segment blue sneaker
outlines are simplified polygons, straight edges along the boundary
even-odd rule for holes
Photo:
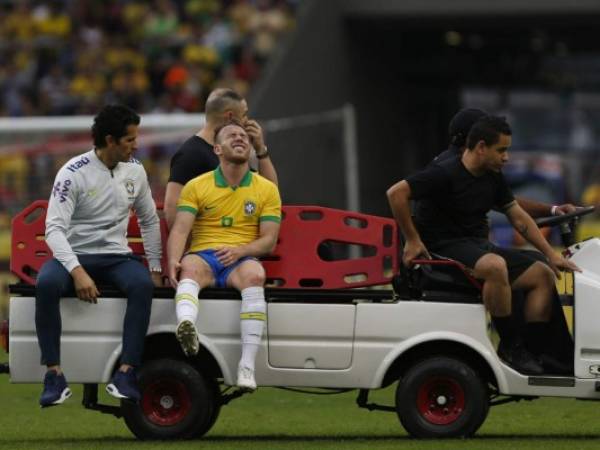
[[[53,406],[61,404],[73,394],[67,384],[64,374],[59,374],[54,370],[48,370],[44,378],[44,389],[40,398],[39,403],[42,408]]]
[[[137,383],[137,377],[133,368],[129,368],[126,373],[119,370],[116,371],[110,383],[106,387],[107,392],[112,396],[119,399],[126,399],[138,402],[141,397]]]

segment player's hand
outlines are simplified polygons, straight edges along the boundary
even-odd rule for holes
[[[420,257],[428,259],[431,259],[431,256],[423,243],[420,239],[413,241],[407,241],[404,247],[403,254],[403,261],[404,265],[408,267],[412,266],[412,261]]]
[[[250,139],[250,143],[251,143],[256,152],[261,153],[264,151],[265,145],[263,131],[260,125],[254,120],[247,120],[244,127]]]
[[[571,261],[565,258],[558,254],[554,254],[548,259],[550,268],[553,270],[558,279],[562,278],[561,277],[561,270],[571,272],[575,271],[577,272],[581,272],[581,269],[575,264]]]
[[[79,299],[83,301],[95,304],[97,303],[97,298],[100,294],[93,280],[81,266],[77,266],[71,273],[74,283],[75,291]]]
[[[172,287],[175,288],[178,286],[178,275],[181,269],[181,263],[177,260],[169,260],[168,265],[168,277]]]
[[[244,256],[245,256],[241,247],[221,247],[216,249],[215,255],[220,263],[224,266],[228,266],[234,263]]]
[[[568,204],[558,205],[555,209],[554,215],[558,215],[557,216],[571,213],[577,211],[578,207],[574,205],[569,203]]]

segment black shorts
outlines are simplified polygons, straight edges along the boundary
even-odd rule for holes
[[[546,262],[544,255],[536,251],[501,248],[482,238],[462,238],[458,239],[441,241],[427,248],[431,251],[445,257],[457,260],[472,269],[480,258],[485,255],[491,253],[499,255],[506,261],[508,272],[509,280],[511,284],[532,265],[536,262]]]

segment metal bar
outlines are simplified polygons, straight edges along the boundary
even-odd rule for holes
[[[372,300],[393,300],[394,295],[392,290],[358,289],[327,289],[293,288],[266,288],[265,293],[268,301],[316,301],[314,302],[335,301]],[[234,289],[209,288],[202,291],[199,297],[203,299],[240,299],[240,292]],[[35,286],[21,283],[9,285],[9,292],[13,294],[18,294],[24,296],[35,296]],[[122,297],[125,295],[114,287],[108,286],[98,286],[102,297]],[[173,298],[175,293],[174,289],[170,287],[163,287],[154,289],[154,298]],[[72,293],[64,296],[66,297],[76,295]]]

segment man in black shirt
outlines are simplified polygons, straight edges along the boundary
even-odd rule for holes
[[[449,129],[450,143],[448,148],[440,153],[431,163],[443,161],[447,159],[462,155],[466,147],[466,140],[470,130],[474,123],[479,119],[487,115],[484,110],[473,108],[466,108],[459,111],[451,120],[449,124]],[[529,215],[535,218],[566,214],[573,212],[578,208],[572,204],[553,205],[518,196],[515,197],[518,203]]]
[[[243,124],[250,138],[258,163],[258,170],[260,174],[277,185],[277,175],[265,144],[262,129],[257,122],[247,117],[248,107],[245,99],[231,89],[220,88],[211,92],[208,97],[205,110],[205,125],[198,133],[185,141],[171,159],[170,174],[166,189],[164,205],[165,215],[169,229],[173,224],[176,213],[176,205],[183,186],[192,179],[202,174],[216,169],[219,163],[217,156],[213,153],[214,135],[215,129],[223,124],[233,120],[239,121]]]
[[[546,351],[543,355],[543,364],[551,373],[572,373],[574,345],[564,314],[560,297],[555,289],[552,298],[551,316],[546,337],[548,343],[547,347],[552,349],[551,354]],[[483,110],[474,108],[465,108],[456,113],[450,122],[448,127],[450,142],[448,148],[439,154],[430,164],[439,163],[448,159],[461,156],[466,148],[466,140],[471,128],[477,120],[487,115]],[[514,196],[517,202],[533,218],[566,214],[576,211],[577,207],[572,204],[553,205],[518,196]],[[522,292],[513,290],[513,317],[515,332],[524,325],[523,309],[524,301]],[[546,259],[542,254],[535,250],[524,250],[519,251],[530,257],[545,263]],[[414,208],[415,214],[419,215],[420,202],[415,202]]]
[[[493,318],[504,346],[499,349],[499,356],[520,372],[538,374],[544,369],[520,343],[517,336],[510,332],[511,288],[526,291],[525,314],[529,339],[534,340],[543,336],[551,312],[550,301],[554,287],[554,274],[559,275],[559,269],[578,270],[574,264],[555,253],[541,234],[534,221],[516,202],[500,170],[508,160],[508,151],[511,141],[511,129],[502,118],[487,116],[482,118],[472,127],[467,140],[467,149],[462,155],[433,164],[424,170],[392,186],[387,193],[392,211],[406,238],[403,260],[407,266],[418,256],[429,257],[428,249],[460,261],[473,270],[474,276],[484,280],[483,301]],[[487,240],[488,232],[487,214],[493,208],[505,213],[515,228],[548,258],[548,266],[515,250],[498,248]],[[409,199],[421,200],[415,226],[411,218]]]

